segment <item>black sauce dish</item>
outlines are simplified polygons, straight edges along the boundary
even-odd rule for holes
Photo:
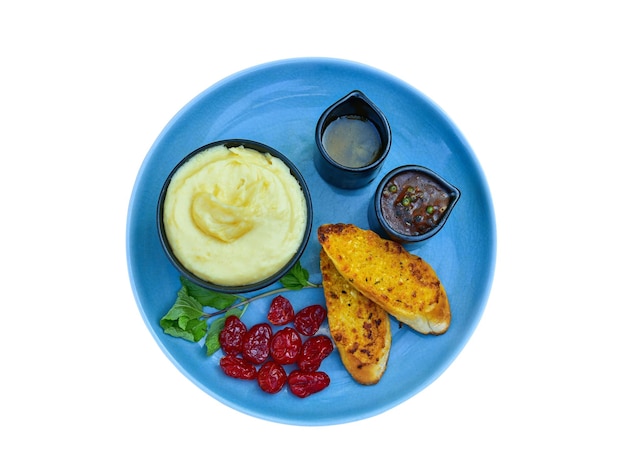
[[[391,147],[392,135],[388,120],[378,107],[361,91],[354,90],[334,103],[323,112],[316,125],[315,139],[318,150],[314,160],[316,168],[324,180],[335,187],[348,190],[364,187],[373,181],[379,173]]]
[[[310,192],[303,176],[294,163],[286,156],[270,146],[256,141],[245,139],[229,139],[212,142],[196,149],[184,157],[171,171],[164,183],[159,196],[157,206],[157,227],[160,241],[166,255],[179,273],[197,285],[213,291],[229,294],[241,294],[262,289],[271,285],[281,279],[300,259],[306,248],[311,234],[313,217],[313,209]],[[242,147],[255,150],[263,154],[268,154],[281,160],[289,169],[290,173],[299,184],[304,196],[306,211],[304,234],[297,250],[289,260],[274,273],[267,277],[249,284],[233,285],[223,285],[210,282],[203,279],[193,273],[177,258],[167,237],[164,221],[164,204],[170,182],[178,170],[186,163],[200,153],[213,147],[222,145],[227,148]]]
[[[461,195],[460,190],[433,171],[423,166],[417,165],[406,165],[396,168],[385,175],[378,185],[369,207],[368,218],[371,229],[386,238],[408,246],[415,245],[433,237],[444,227]]]

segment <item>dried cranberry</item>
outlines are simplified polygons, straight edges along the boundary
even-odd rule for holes
[[[265,392],[272,394],[279,392],[283,387],[287,380],[287,373],[281,365],[273,361],[268,361],[261,366],[257,375],[257,381],[261,389]]]
[[[302,340],[296,329],[289,327],[287,327],[276,332],[272,337],[270,344],[270,354],[273,359],[280,364],[286,365],[295,363],[300,353],[302,345]]]
[[[257,371],[254,365],[245,361],[241,358],[233,355],[224,355],[220,361],[220,366],[226,375],[239,379],[250,380],[256,379]]]
[[[266,323],[259,323],[250,328],[244,336],[242,346],[242,356],[248,361],[254,364],[261,364],[268,358],[270,351],[269,345],[272,335],[272,331],[270,325]]]
[[[279,295],[272,300],[267,316],[269,322],[275,325],[285,325],[293,320],[295,314],[294,309],[290,301],[283,296]]]
[[[247,328],[243,322],[236,316],[233,315],[226,318],[223,330],[219,333],[219,341],[222,349],[225,354],[239,354],[242,350],[243,339],[247,331]]]
[[[327,314],[326,309],[320,305],[311,305],[299,311],[294,318],[294,326],[299,333],[306,336],[313,336],[319,329]]]
[[[322,360],[326,358],[333,351],[334,347],[331,339],[324,335],[318,335],[310,338],[302,345],[301,352],[297,359],[298,366],[301,370],[309,372],[315,371],[320,367]]]
[[[288,384],[292,393],[298,397],[303,398],[307,397],[324,389],[330,385],[330,378],[326,373],[318,371],[316,372],[307,372],[300,370],[293,370],[288,377]]]

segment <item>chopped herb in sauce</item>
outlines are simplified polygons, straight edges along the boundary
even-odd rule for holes
[[[392,228],[402,234],[411,236],[424,234],[438,225],[450,203],[450,195],[438,182],[425,174],[414,170],[400,173],[393,177],[383,194],[381,205],[383,215]]]

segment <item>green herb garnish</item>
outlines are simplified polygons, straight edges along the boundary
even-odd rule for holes
[[[187,288],[189,295],[193,296],[202,306],[206,306],[218,309],[222,309],[230,306],[237,300],[237,296],[234,295],[221,293],[208,290],[197,285],[184,277],[181,277],[180,280],[183,286]]]
[[[303,288],[315,287],[319,287],[321,285],[314,284],[309,281],[309,272],[301,266],[298,261],[294,266],[279,282],[286,288],[292,290],[299,290]]]
[[[203,312],[201,303],[194,297],[190,295],[187,288],[184,284],[178,292],[176,301],[166,314],[160,321],[160,324],[166,334],[185,339],[189,341],[197,342],[206,334],[207,328],[207,324],[203,317]]]
[[[283,287],[248,298],[240,295],[219,293],[203,288],[180,276],[181,287],[177,295],[177,300],[160,321],[161,326],[166,334],[193,342],[200,342],[204,337],[207,356],[211,355],[219,349],[219,333],[223,329],[226,318],[230,315],[242,316],[250,303],[256,300],[292,290],[299,290],[305,288],[320,288],[321,284],[314,284],[309,281],[309,272],[301,266],[299,262],[279,281]],[[221,315],[209,325],[207,320]],[[206,312],[205,308],[215,309],[211,312]]]

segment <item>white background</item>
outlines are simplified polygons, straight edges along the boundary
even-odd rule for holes
[[[4,2],[0,8],[0,152],[2,160],[0,196],[2,286],[0,348],[0,466],[210,466],[219,463],[292,463],[301,466],[479,466],[624,466],[626,322],[623,181],[626,118],[625,17],[617,1],[436,2],[319,0],[311,3],[279,1],[59,2]],[[217,81],[237,71],[269,61],[310,56],[349,59],[384,70],[413,85],[437,103],[457,125],[477,155],[491,187],[498,230],[498,258],[491,296],[476,332],[459,357],[439,379],[409,401],[381,415],[358,422],[328,427],[292,427],[251,418],[214,401],[175,369],[149,334],[135,303],[126,267],[125,226],[131,191],[142,161],[164,126],[187,102]]]

